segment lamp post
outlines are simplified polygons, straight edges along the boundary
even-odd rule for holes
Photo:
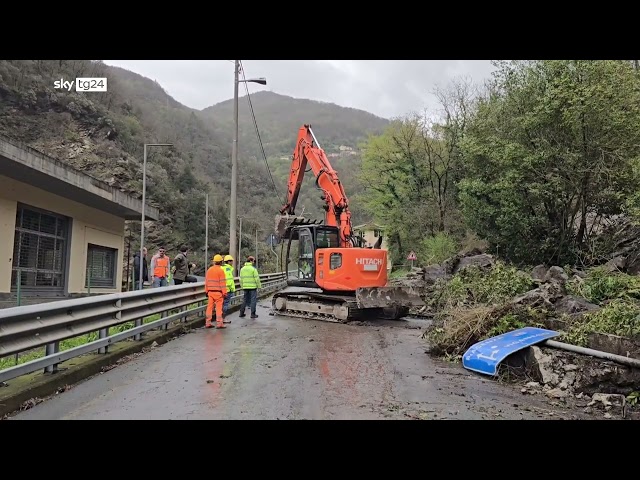
[[[235,60],[234,87],[234,138],[232,148],[231,194],[230,203],[230,225],[229,254],[236,260],[234,263],[234,276],[237,276],[237,268],[239,264],[239,259],[235,256],[237,242],[236,235],[237,199],[238,142],[239,121],[238,116],[238,88],[240,82],[251,83],[257,83],[265,86],[268,83],[264,77],[259,78],[239,80],[240,68],[240,60]]]
[[[205,257],[203,265],[204,266],[205,276],[207,271],[209,263],[208,256],[208,231],[209,209],[209,195],[207,192],[206,197],[205,204]]]
[[[140,246],[140,259],[139,278],[141,289],[143,284],[143,265],[144,257],[143,259],[144,237],[145,217],[146,195],[146,175],[147,153],[147,148],[155,146],[165,146],[170,147],[174,144],[164,143],[163,144],[157,143],[151,144],[144,144],[143,165],[143,176],[142,199],[141,225]],[[135,291],[135,284],[134,289]]]

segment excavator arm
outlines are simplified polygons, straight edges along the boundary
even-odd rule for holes
[[[359,246],[358,240],[353,234],[351,220],[351,215],[346,194],[336,172],[331,165],[324,151],[318,143],[311,129],[311,125],[304,124],[299,130],[291,167],[288,184],[287,200],[279,212],[283,215],[295,216],[295,209],[307,166],[311,168],[316,180],[316,186],[323,191],[322,199],[325,203],[325,225],[338,227],[340,238],[340,246],[344,248]]]

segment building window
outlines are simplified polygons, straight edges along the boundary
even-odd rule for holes
[[[18,204],[15,228],[11,285],[14,290],[17,286],[19,275],[21,288],[25,292],[34,292],[63,293],[66,279],[66,254],[69,231],[69,220],[65,217],[35,208]]]
[[[85,284],[85,288],[89,288],[89,282],[91,288],[116,288],[116,266],[118,250],[116,249],[105,247],[92,244],[88,244]]]
[[[375,231],[374,229],[374,237],[376,237],[376,238],[380,236],[381,236],[381,231],[376,229]]]

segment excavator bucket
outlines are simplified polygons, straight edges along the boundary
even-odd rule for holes
[[[364,287],[356,290],[356,301],[359,308],[379,308],[423,306],[425,305],[416,288],[407,286],[389,286],[385,287]]]
[[[321,224],[323,222],[320,220],[313,220],[305,218],[301,216],[287,215],[276,215],[275,220],[275,232],[278,237],[282,239],[288,238],[291,228],[298,226]]]

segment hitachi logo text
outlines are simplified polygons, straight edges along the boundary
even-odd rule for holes
[[[382,265],[382,259],[366,258],[357,258],[356,260],[356,264],[369,265]]]

